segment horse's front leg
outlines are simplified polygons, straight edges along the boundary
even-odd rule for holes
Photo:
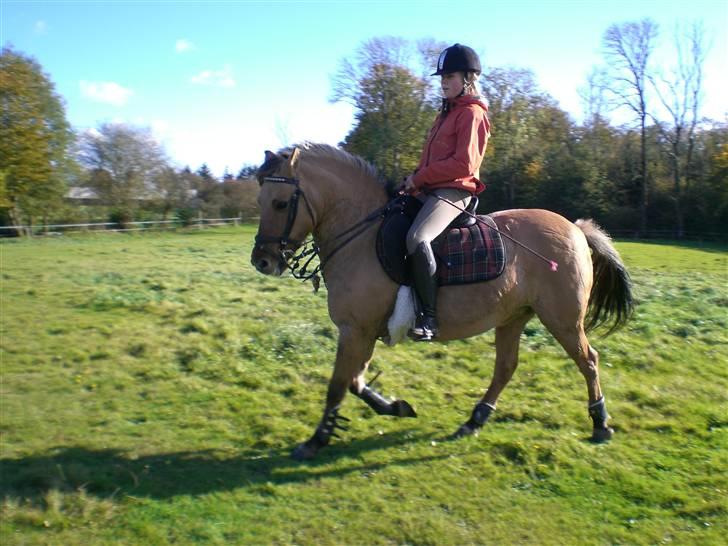
[[[376,339],[367,335],[355,328],[346,326],[339,328],[339,338],[335,364],[333,373],[329,382],[325,407],[323,416],[313,435],[310,439],[296,447],[292,453],[292,457],[298,460],[313,458],[321,448],[329,444],[331,437],[336,435],[336,428],[344,429],[340,421],[346,419],[338,414],[339,407],[345,396],[348,388],[353,384],[355,379],[363,373],[372,355]]]

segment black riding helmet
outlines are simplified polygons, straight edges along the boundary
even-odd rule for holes
[[[439,57],[437,65],[437,71],[431,75],[436,76],[456,72],[481,72],[481,64],[478,56],[472,48],[457,43],[442,51]]]

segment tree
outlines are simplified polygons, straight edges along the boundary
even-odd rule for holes
[[[30,226],[36,216],[46,216],[55,207],[60,205],[66,189],[65,179],[74,166],[66,154],[73,140],[73,135],[66,119],[63,101],[55,92],[54,85],[35,60],[25,56],[9,47],[4,47],[0,55],[0,168],[4,182],[0,188],[0,207],[7,208],[12,222],[16,225],[21,225],[24,218]]]
[[[724,239],[728,234],[728,123],[716,123],[696,131],[694,156],[691,169],[691,184],[685,194],[685,221],[686,229],[721,233]]]
[[[94,189],[102,201],[114,207],[117,216],[122,224],[131,220],[141,201],[158,197],[155,191],[155,179],[162,174],[167,163],[163,150],[153,138],[149,129],[122,124],[104,123],[96,130],[86,132],[80,137],[79,159],[90,172],[85,184]]]
[[[584,106],[584,124],[576,129],[576,139],[578,143],[575,152],[580,165],[579,169],[583,178],[583,198],[585,202],[584,214],[590,217],[606,218],[621,206],[628,204],[623,202],[610,172],[616,160],[616,152],[619,148],[619,134],[610,124],[606,116],[605,75],[603,71],[595,69],[587,77],[586,84],[578,90]]]
[[[492,127],[492,134],[481,169],[482,178],[493,190],[488,200],[489,208],[512,208],[516,206],[529,206],[534,204],[528,193],[533,193],[533,183],[541,179],[543,164],[543,153],[548,141],[542,133],[552,115],[543,108],[554,106],[553,100],[538,90],[532,71],[510,68],[495,68],[488,72],[484,82],[483,93],[489,105],[489,115]]]
[[[246,180],[250,179],[254,177],[258,169],[258,167],[250,165],[244,165],[240,170],[235,178],[238,180]]]
[[[654,116],[669,158],[672,177],[673,195],[677,225],[677,237],[681,239],[684,235],[683,191],[690,180],[690,173],[695,145],[695,132],[698,124],[702,94],[703,68],[706,52],[703,42],[704,31],[701,24],[694,23],[682,33],[679,29],[675,34],[675,63],[669,76],[651,76],[650,80],[668,117],[667,121],[661,122]]]
[[[221,210],[221,214],[225,217],[236,217],[251,218],[259,213],[257,199],[260,188],[258,183],[251,179],[248,178],[244,179],[228,179],[222,183],[222,192],[224,196],[224,200]]]
[[[213,181],[214,177],[211,171],[206,163],[203,163],[196,173],[198,176],[207,181]]]
[[[640,227],[643,234],[647,228],[647,213],[649,190],[647,160],[646,120],[648,115],[647,104],[647,87],[649,64],[658,30],[657,24],[648,18],[637,22],[611,25],[603,36],[603,49],[605,58],[608,65],[607,74],[610,80],[608,90],[614,98],[618,107],[625,107],[633,112],[640,124]]]
[[[205,162],[195,173],[195,188],[197,192],[198,204],[199,209],[206,217],[217,217],[221,215],[226,202],[223,188],[223,184],[215,178]]]
[[[345,101],[355,105],[357,124],[344,141],[346,149],[361,156],[375,164],[386,177],[392,180],[398,180],[415,168],[419,160],[422,145],[435,114],[428,81],[415,75],[409,65],[413,56],[410,45],[402,39],[389,37],[372,39],[361,45],[356,54],[356,65],[344,59],[333,81],[333,91],[332,102]]]
[[[162,211],[163,220],[167,220],[169,213],[175,209],[183,208],[190,199],[190,193],[191,187],[188,179],[183,172],[178,173],[172,167],[166,166],[153,178],[153,183],[157,201]]]

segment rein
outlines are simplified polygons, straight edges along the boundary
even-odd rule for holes
[[[316,242],[311,239],[303,241],[289,239],[298,211],[299,200],[302,196],[308,213],[315,225],[316,217],[310,204],[304,192],[300,187],[300,180],[296,178],[277,176],[263,177],[263,182],[288,184],[293,185],[295,189],[288,202],[288,216],[283,233],[280,237],[256,235],[255,240],[256,246],[269,243],[277,243],[279,247],[279,257],[289,268],[293,277],[301,281],[312,280],[314,291],[318,291],[320,280],[319,274],[329,261],[343,248],[366,231],[374,221],[385,216],[392,201],[377,209],[363,219],[335,237],[334,242],[348,235],[350,236],[341,242],[324,258],[320,256],[320,249]],[[313,260],[318,257],[320,262],[313,269],[309,270]],[[290,244],[296,245],[298,251],[284,248]]]
[[[487,227],[492,230],[533,254],[540,259],[549,264],[551,271],[556,272],[558,269],[558,264],[557,262],[546,257],[539,253],[535,250],[513,238],[513,237],[502,231],[481,221],[478,216],[433,193],[429,193],[428,195],[433,196],[439,200],[453,207],[461,212],[475,219],[479,223]]]

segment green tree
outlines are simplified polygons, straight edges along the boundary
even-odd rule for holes
[[[408,65],[412,64],[414,55],[410,44],[398,38],[374,38],[361,45],[356,54],[356,64],[344,59],[334,80],[332,101],[347,101],[356,108],[356,125],[344,140],[346,149],[361,156],[375,164],[383,175],[391,180],[399,180],[416,167],[427,132],[434,118],[436,111],[432,104],[431,87],[427,80],[416,75]]]
[[[254,178],[258,168],[257,166],[248,165],[244,165],[239,171],[236,177],[237,180],[246,180]]]
[[[7,47],[3,47],[0,57],[0,170],[4,175],[4,182],[0,188],[0,207],[6,208],[13,223],[20,226],[24,221],[31,225],[36,217],[45,217],[61,204],[66,190],[66,178],[74,168],[67,152],[74,138],[66,118],[62,99],[55,91],[53,83],[35,60]]]
[[[206,163],[203,163],[200,168],[196,171],[196,175],[207,181],[213,181],[214,177],[211,171]]]
[[[686,230],[720,233],[725,238],[728,234],[728,123],[716,123],[696,133],[695,154],[691,169],[691,184],[685,188],[685,224]]]
[[[544,176],[544,147],[549,143],[543,133],[554,110],[553,100],[538,90],[532,71],[512,68],[494,68],[484,78],[483,93],[489,105],[489,117],[491,121],[492,134],[481,170],[481,177],[491,189],[484,195],[487,209],[533,206],[537,204],[534,198],[537,193],[535,183]]]

